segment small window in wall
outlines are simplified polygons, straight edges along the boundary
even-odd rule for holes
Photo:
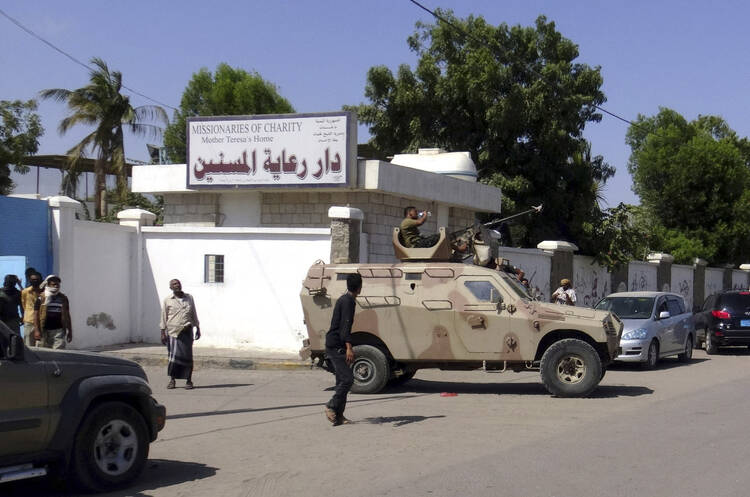
[[[224,255],[208,254],[204,256],[204,283],[224,283]]]

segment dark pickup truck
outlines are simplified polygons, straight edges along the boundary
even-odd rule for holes
[[[140,474],[148,457],[149,445],[165,425],[166,409],[153,399],[144,370],[134,362],[99,354],[25,347],[22,338],[0,322],[0,494],[2,483],[49,474],[71,480],[82,490],[101,491],[126,486]]]

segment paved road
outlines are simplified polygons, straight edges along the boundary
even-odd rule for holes
[[[347,415],[358,423],[332,428],[324,419],[322,405],[330,395],[333,376],[322,371],[248,371],[198,370],[195,391],[167,390],[162,370],[147,369],[158,399],[167,406],[170,419],[151,449],[151,459],[145,473],[133,488],[109,495],[252,497],[279,496],[517,496],[529,497],[646,496],[745,496],[750,494],[750,438],[747,427],[750,408],[750,355],[743,349],[709,357],[699,350],[689,366],[667,359],[653,372],[626,366],[612,367],[591,399],[558,399],[548,396],[535,373],[499,373],[422,371],[402,389],[375,396],[351,395]],[[24,482],[5,489],[10,495],[69,495],[40,482]],[[441,391],[458,393],[455,397],[440,397]]]

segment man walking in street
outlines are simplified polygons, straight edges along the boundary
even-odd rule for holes
[[[34,306],[41,293],[40,286],[42,280],[41,276],[38,272],[34,271],[28,275],[27,280],[30,285],[21,292],[21,302],[23,310],[23,333],[26,346],[31,347],[36,345],[35,332],[35,324],[34,326],[35,317]]]
[[[330,360],[335,370],[336,385],[333,396],[326,405],[325,411],[327,419],[335,426],[351,423],[344,415],[348,393],[353,383],[353,375],[351,367],[355,358],[351,342],[351,331],[356,305],[356,298],[362,290],[362,277],[357,273],[347,275],[347,292],[338,299],[335,305],[330,328],[326,336],[326,355]]]
[[[192,296],[182,291],[181,282],[177,279],[172,279],[169,285],[173,293],[164,300],[162,308],[160,326],[162,343],[166,344],[168,348],[168,374],[170,378],[167,389],[175,389],[175,379],[186,379],[185,389],[194,389],[192,380],[193,364],[193,341],[200,339],[201,335],[198,317]],[[193,327],[195,327],[195,335],[193,335]]]
[[[69,302],[68,298],[60,292],[61,280],[57,275],[49,275],[41,284],[39,289],[43,291],[37,299],[34,306],[34,339],[41,342],[40,346],[45,348],[66,349],[66,343],[72,342],[73,333]]]
[[[0,290],[0,320],[4,323],[13,331],[20,334],[21,315],[19,315],[19,311],[24,312],[21,303],[21,291],[15,287],[21,283],[16,275],[7,274],[4,278],[3,286]]]
[[[560,284],[562,285],[552,294],[550,301],[561,305],[567,305],[574,306],[576,302],[576,295],[575,291],[572,287],[570,279],[562,279]]]

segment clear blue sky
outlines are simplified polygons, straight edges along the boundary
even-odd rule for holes
[[[382,64],[394,69],[400,64],[416,62],[406,43],[416,21],[432,22],[431,17],[406,0],[235,1],[125,2],[73,1],[3,1],[0,8],[45,38],[84,61],[98,55],[123,74],[126,85],[175,107],[190,76],[202,66],[212,70],[221,62],[257,72],[276,85],[298,112],[328,111],[364,101],[363,91],[368,67]],[[556,23],[559,32],[579,45],[579,61],[602,68],[607,109],[633,120],[639,113],[652,115],[662,106],[671,107],[691,119],[700,114],[722,115],[741,136],[750,135],[750,103],[746,95],[750,84],[750,31],[746,28],[750,7],[739,1],[695,2],[676,1],[572,2],[523,0],[497,1],[424,0],[425,6],[452,8],[458,16],[482,15],[491,23],[531,25],[540,13]],[[76,88],[87,84],[86,71],[0,17],[0,99],[31,99],[43,88]],[[618,169],[605,194],[610,206],[622,201],[637,203],[626,167],[629,151],[623,140],[628,126],[606,115],[600,124],[592,123],[585,130],[595,152]],[[85,129],[60,137],[56,127],[66,111],[64,105],[41,101],[39,109],[46,131],[41,140],[39,154],[62,154],[82,137]],[[144,141],[127,138],[127,157],[144,160],[147,156]],[[16,179],[18,194],[34,191],[34,174]],[[47,173],[43,193],[55,193],[59,182],[59,172]],[[147,104],[143,98],[132,96],[133,105]],[[359,142],[366,142],[366,129],[360,128]]]

